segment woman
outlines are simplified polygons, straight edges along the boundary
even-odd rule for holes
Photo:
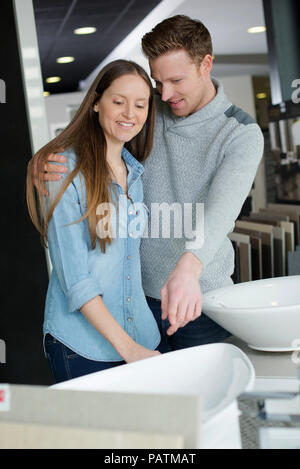
[[[70,172],[58,182],[48,186],[49,197],[44,197],[39,193],[36,201],[32,173],[32,159],[29,165],[27,179],[27,202],[32,221],[48,244],[53,268],[47,293],[43,331],[45,349],[55,382],[59,382],[89,373],[160,354],[155,349],[160,341],[160,334],[155,320],[148,306],[142,289],[139,254],[140,237],[129,231],[136,221],[141,225],[145,217],[141,203],[143,199],[141,176],[144,167],[139,163],[150,154],[153,138],[154,116],[153,89],[149,77],[141,67],[133,62],[118,60],[109,64],[100,72],[88,92],[73,120],[66,129],[37,153],[38,169],[43,168],[48,154],[64,148]],[[117,210],[119,222],[126,234],[121,236],[117,235],[114,206]]]

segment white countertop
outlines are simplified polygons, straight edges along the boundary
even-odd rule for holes
[[[249,348],[245,342],[236,337],[233,336],[225,341],[234,345],[240,348],[248,357],[254,366],[257,379],[267,378],[282,379],[290,378],[296,381],[297,366],[292,359],[292,352],[267,352],[257,351]]]

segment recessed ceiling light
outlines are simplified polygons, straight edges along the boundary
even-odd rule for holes
[[[50,95],[50,92],[48,91],[44,91],[43,94],[45,97]]]
[[[56,59],[56,62],[59,63],[70,63],[75,61],[75,58],[70,56],[66,56],[64,57],[60,57]]]
[[[256,94],[257,99],[265,99],[267,97],[266,93],[260,93]]]
[[[51,77],[46,78],[46,82],[49,83],[56,83],[60,81],[61,81],[61,77],[55,76]]]
[[[255,26],[257,27],[252,27],[247,30],[249,34],[261,33],[266,31],[266,27],[264,26]]]
[[[78,28],[74,30],[74,34],[83,35],[87,34],[91,34],[95,32],[96,32],[97,29],[94,27],[84,27],[82,28]]]

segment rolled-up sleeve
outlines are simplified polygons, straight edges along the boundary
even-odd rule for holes
[[[88,258],[90,246],[90,239],[87,219],[73,223],[82,217],[81,200],[74,179],[68,186],[56,207],[51,218],[48,228],[48,243],[51,261],[59,280],[62,289],[66,297],[69,311],[72,312],[79,309],[88,301],[102,293],[99,285],[95,278],[90,274]],[[62,177],[61,181],[49,184],[50,200],[53,200],[61,188],[66,178]]]

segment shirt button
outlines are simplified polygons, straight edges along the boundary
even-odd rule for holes
[[[129,296],[127,299],[127,302],[130,302],[131,300],[131,298]]]
[[[129,279],[130,281],[130,275],[129,275],[126,277],[128,281]]]
[[[128,254],[127,259],[130,260],[131,258],[130,254],[129,256]]]
[[[129,233],[129,237],[132,238],[133,236],[133,234],[131,233]]]
[[[129,215],[133,215],[133,211],[130,210],[128,213]]]
[[[129,317],[127,318],[128,322],[131,322],[133,320],[131,319],[133,318]]]

